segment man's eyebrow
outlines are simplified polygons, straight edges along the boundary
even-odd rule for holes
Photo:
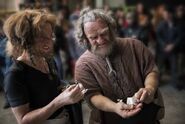
[[[100,33],[102,33],[108,30],[110,28],[106,27],[104,28],[103,29],[93,33],[88,35],[89,38],[92,38],[96,36]]]
[[[89,34],[88,38],[89,37],[91,38],[97,36],[97,33],[93,33],[95,34]]]
[[[110,28],[107,27],[103,29],[99,32],[103,32],[108,30]]]

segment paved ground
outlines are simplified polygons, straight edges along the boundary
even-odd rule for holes
[[[175,89],[170,85],[169,84],[165,84],[165,85],[160,86],[160,90],[162,91],[162,96],[163,94],[166,109],[166,113],[165,117],[161,122],[161,124],[185,124],[185,90],[183,90],[179,91]],[[14,117],[12,114],[10,109],[3,110],[4,99],[2,91],[0,94],[0,124],[16,124],[16,122]],[[90,111],[86,103],[83,103],[83,108],[84,120],[84,124],[87,124],[89,115],[89,111]]]

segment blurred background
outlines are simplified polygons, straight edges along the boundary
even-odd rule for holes
[[[117,24],[117,35],[120,37],[130,37],[138,39],[144,43],[149,49],[151,51],[155,58],[160,71],[160,85],[159,87],[162,93],[164,100],[166,113],[165,118],[161,120],[161,124],[185,124],[185,69],[185,8],[184,0],[108,0],[0,0],[0,124],[16,124],[15,119],[7,105],[3,91],[3,79],[7,69],[11,64],[10,60],[11,58],[6,55],[5,48],[7,40],[2,29],[3,23],[9,15],[18,11],[26,9],[46,9],[57,16],[57,25],[55,31],[56,39],[55,46],[55,58],[61,75],[60,76],[69,81],[73,80],[75,62],[84,51],[76,42],[74,35],[74,27],[80,13],[80,10],[88,6],[92,8],[103,8],[107,13],[112,15],[115,19]],[[84,124],[87,124],[90,110],[85,102],[82,103],[83,108]]]

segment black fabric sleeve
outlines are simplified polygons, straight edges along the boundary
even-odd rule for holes
[[[29,99],[28,101],[28,95],[26,87],[24,80],[24,74],[23,70],[19,70],[15,69],[11,70],[10,68],[10,71],[8,71],[5,77],[4,82],[4,90],[6,94],[6,96],[11,107],[14,107],[22,105],[28,103]]]

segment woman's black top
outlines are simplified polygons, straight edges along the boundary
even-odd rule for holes
[[[50,75],[42,72],[20,61],[14,61],[14,62],[7,73],[6,74],[4,82],[4,89],[9,103],[11,107],[15,107],[29,103],[29,108],[30,106],[31,110],[37,109],[45,106],[51,102],[55,97],[59,95],[61,91],[57,89],[59,88],[60,82],[55,78],[54,78]],[[55,118],[62,110],[64,108],[60,108],[62,109],[57,110],[53,115],[48,118],[49,119]]]

